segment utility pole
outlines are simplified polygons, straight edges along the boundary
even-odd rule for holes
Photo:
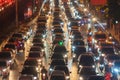
[[[18,22],[18,0],[15,0],[15,4],[16,14],[16,27],[19,27]]]

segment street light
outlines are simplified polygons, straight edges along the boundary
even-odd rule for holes
[[[18,27],[18,0],[15,0],[15,4],[16,12],[16,27]]]

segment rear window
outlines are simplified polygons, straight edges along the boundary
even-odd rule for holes
[[[104,34],[95,34],[95,39],[106,39],[106,35]]]
[[[22,38],[22,34],[16,34],[18,33],[14,34],[13,33],[12,37]]]
[[[32,80],[32,76],[20,76],[19,80]]]

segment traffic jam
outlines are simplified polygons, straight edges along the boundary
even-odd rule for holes
[[[56,1],[49,0],[51,1],[46,1],[37,18],[30,26],[25,25],[21,27],[18,31],[12,33],[5,44],[2,48],[0,52],[0,74],[1,80],[119,80],[120,78],[120,60],[119,51],[115,48],[116,43],[113,38],[111,34],[107,34],[105,31],[99,24],[93,15],[86,9],[84,5],[80,3],[77,0],[69,1],[65,3],[61,0],[54,0]]]

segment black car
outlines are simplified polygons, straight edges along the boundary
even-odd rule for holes
[[[70,80],[70,73],[71,73],[68,68],[67,66],[62,65],[58,65],[54,67],[54,70],[57,70],[64,71],[66,75],[66,79],[69,80]]]
[[[76,47],[79,46],[85,46],[85,42],[82,40],[81,40],[77,39],[79,40],[75,40],[72,42],[72,46]]]
[[[94,57],[92,54],[86,54],[88,53],[79,55],[78,60],[78,73],[80,70],[80,68],[86,66],[87,67],[91,67],[95,68],[95,64]],[[87,59],[87,60],[86,61],[86,59]]]
[[[77,46],[79,47],[74,47],[73,50],[72,54],[73,53],[72,55],[73,59],[73,62],[77,60],[79,56],[80,55],[85,53],[86,52],[86,48],[83,46]]]
[[[51,57],[50,56],[51,60],[58,59],[64,59],[63,55],[60,53],[53,53]]]
[[[88,80],[90,76],[97,75],[94,68],[90,67],[82,67],[79,73],[79,80]]]
[[[92,75],[94,76],[90,76],[88,80],[105,80],[105,77],[103,76]]]
[[[38,60],[36,59],[28,59],[30,58],[26,59],[23,65],[24,66],[31,66],[35,67],[36,66],[37,68],[38,64]]]
[[[52,72],[54,67],[57,65],[66,65],[65,61],[62,59],[57,60],[59,59],[53,59],[50,64],[49,70],[49,74],[51,74],[51,72]]]
[[[23,75],[32,75],[33,76],[35,80],[39,80],[39,71],[36,70],[36,67],[23,67],[22,71],[20,72],[22,76]]]

